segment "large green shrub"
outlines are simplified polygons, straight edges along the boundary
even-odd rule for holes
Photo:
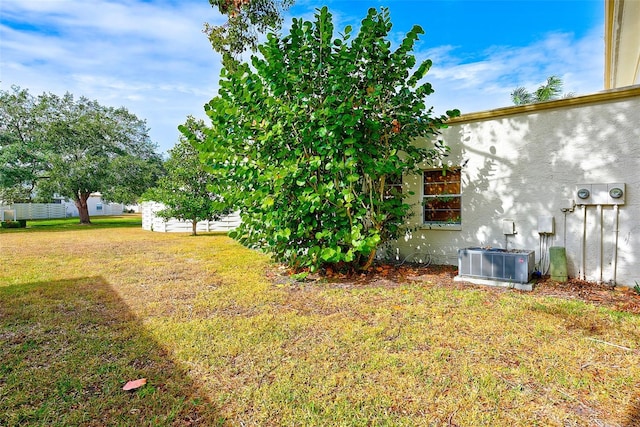
[[[17,220],[13,221],[9,220],[10,221],[4,221],[0,222],[0,228],[26,228],[26,220]]]
[[[433,138],[445,124],[447,116],[433,117],[432,109],[425,105],[425,97],[433,92],[431,85],[421,81],[432,64],[428,59],[418,66],[411,52],[422,29],[416,25],[394,51],[387,38],[392,26],[387,9],[371,9],[354,39],[349,26],[336,38],[331,16],[326,7],[317,12],[314,23],[294,19],[289,35],[282,37],[272,34],[259,49],[261,56],[252,56],[252,64],[241,64],[234,72],[222,71],[219,94],[204,107],[212,123],[204,138],[185,127],[180,128],[203,153],[203,158],[216,172],[230,177],[235,184],[244,222],[233,236],[246,245],[261,247],[292,267],[316,269],[327,263],[342,263],[354,268],[368,269],[380,244],[398,236],[409,210],[399,191],[391,190],[388,184],[417,169],[420,163],[438,160],[447,149],[440,143],[433,149],[422,149],[413,144],[415,137]],[[460,113],[455,110],[446,114],[453,116]]]

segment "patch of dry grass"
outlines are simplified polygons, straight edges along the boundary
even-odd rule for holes
[[[510,291],[450,286],[426,275],[419,281],[348,287],[325,284],[274,284],[266,273],[271,267],[266,257],[241,247],[224,236],[208,235],[196,237],[115,228],[75,231],[0,234],[2,257],[0,281],[0,425],[68,425],[72,424],[177,425],[225,423],[229,425],[397,425],[472,426],[591,425],[632,426],[640,420],[640,317],[582,303]],[[119,390],[124,381],[146,376],[150,384],[131,394]]]

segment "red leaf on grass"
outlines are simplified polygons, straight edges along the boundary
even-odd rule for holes
[[[147,381],[146,378],[130,381],[125,384],[122,389],[126,391],[134,390],[146,384]]]

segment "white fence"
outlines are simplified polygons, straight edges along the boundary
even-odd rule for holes
[[[155,214],[164,207],[161,203],[153,202],[144,202],[142,205],[142,228],[145,230],[159,232],[192,232],[192,224],[188,221],[182,221],[175,219],[165,220]],[[198,232],[229,231],[237,227],[240,223],[240,218],[238,213],[234,213],[223,217],[218,221],[201,221],[197,223],[196,230]]]
[[[99,202],[93,207],[89,205],[89,212],[91,216],[98,216],[105,215],[103,216],[116,215],[121,215],[124,210],[124,205],[117,203],[103,203]],[[75,212],[71,214],[74,216],[78,216],[77,209],[74,204]]]
[[[25,220],[44,219],[65,218],[67,215],[66,206],[62,204],[29,203],[28,203],[18,203],[16,204],[0,206],[0,220]]]

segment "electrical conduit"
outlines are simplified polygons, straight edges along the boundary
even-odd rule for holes
[[[582,279],[586,281],[586,275],[585,271],[586,267],[586,240],[587,218],[587,206],[582,204],[583,214],[583,227],[582,246],[581,251],[582,249],[581,260],[581,267]]]
[[[603,260],[604,256],[603,254],[604,238],[603,209],[603,205],[597,205],[599,217],[598,216],[600,232],[599,248],[598,246],[599,253],[598,278],[598,284],[601,284],[603,281]]]
[[[613,266],[613,274],[612,285],[616,286],[617,268],[618,237],[619,233],[619,208],[617,204],[614,207],[614,243]]]

